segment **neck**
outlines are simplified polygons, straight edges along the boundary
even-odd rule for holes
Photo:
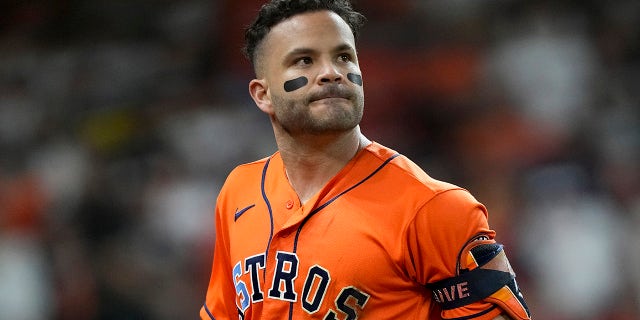
[[[314,195],[360,151],[370,143],[360,132],[359,126],[348,132],[330,135],[297,137],[281,136],[276,140],[284,163],[289,181],[303,204]]]

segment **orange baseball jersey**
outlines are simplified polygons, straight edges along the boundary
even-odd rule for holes
[[[473,240],[486,244],[493,243],[494,232],[488,226],[486,209],[464,189],[432,178],[407,158],[375,142],[361,151],[308,202],[301,204],[289,182],[279,153],[255,162],[238,166],[230,174],[218,197],[216,208],[216,240],[211,278],[205,303],[200,312],[201,318],[209,320],[250,319],[322,319],[326,320],[349,319],[492,319],[503,311],[495,304],[484,300],[442,307],[438,302],[459,302],[470,295],[469,281],[447,283],[435,288],[428,287],[458,275],[460,260],[467,266],[470,258],[460,256]]]

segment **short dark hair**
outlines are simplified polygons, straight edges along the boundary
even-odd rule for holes
[[[271,28],[284,20],[301,13],[325,10],[332,11],[341,17],[349,26],[355,38],[358,38],[359,32],[365,21],[365,17],[360,13],[354,10],[349,0],[272,0],[262,6],[254,22],[245,30],[245,46],[243,50],[245,55],[256,68],[256,51],[261,42],[271,29]]]

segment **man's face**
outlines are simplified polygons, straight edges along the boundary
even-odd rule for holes
[[[294,16],[274,26],[264,40],[260,49],[260,76],[267,84],[267,94],[270,98],[272,109],[271,116],[274,121],[290,134],[314,134],[343,132],[354,128],[361,121],[363,110],[363,90],[355,47],[355,41],[351,30],[344,20],[334,13],[327,11],[317,11]]]

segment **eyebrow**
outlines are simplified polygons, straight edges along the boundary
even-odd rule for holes
[[[295,56],[312,54],[317,52],[319,50],[311,49],[313,48],[302,47],[298,47],[300,48],[295,48],[289,52],[284,56],[284,61],[288,61],[289,60],[293,57]],[[354,47],[347,43],[343,43],[335,47],[332,51],[335,52],[347,51],[351,51],[355,53],[356,51]]]

